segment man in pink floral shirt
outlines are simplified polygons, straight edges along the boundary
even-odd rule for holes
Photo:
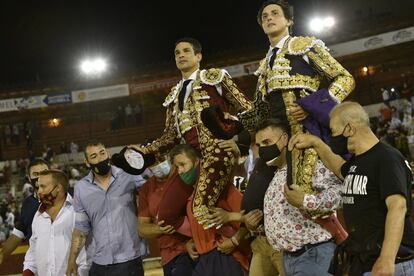
[[[287,186],[287,171],[286,152],[289,139],[288,132],[288,126],[275,119],[268,119],[256,131],[256,142],[259,147],[259,156],[270,166],[277,166],[278,168],[266,192],[264,200],[264,218],[266,235],[269,242],[275,250],[284,251],[283,262],[286,275],[329,275],[328,270],[335,248],[335,244],[329,231],[325,229],[312,219],[311,214],[330,214],[336,210],[341,203],[341,183],[337,177],[323,165],[320,159],[316,164],[312,179],[314,194],[304,194],[298,185]]]

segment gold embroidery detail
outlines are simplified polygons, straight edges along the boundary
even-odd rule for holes
[[[226,71],[222,69],[214,68],[213,68],[206,70],[202,70],[200,73],[200,80],[204,83],[210,85],[214,85],[218,84],[222,81],[224,76],[226,73]]]
[[[202,170],[200,172],[199,181],[194,193],[193,208],[193,213],[198,222],[205,228],[209,226],[205,217],[208,213],[209,208],[214,207],[221,193],[231,180],[233,168],[234,157],[231,152],[227,161],[222,157],[224,152],[216,153],[210,149],[216,148],[218,139],[212,139],[211,133],[208,130],[204,125],[198,125],[197,128],[199,141],[201,149]],[[215,180],[213,185],[210,180]],[[221,175],[220,170],[225,174]],[[209,183],[209,185],[203,184],[204,183]]]
[[[320,85],[320,81],[319,76],[315,77],[308,76],[302,75],[297,75],[291,76],[284,78],[277,78],[277,76],[280,76],[278,70],[271,70],[268,75],[268,91],[280,90],[301,89],[306,89],[313,92],[317,91]]]
[[[313,172],[317,162],[318,156],[315,150],[311,148],[311,149],[302,150],[294,149],[292,151],[292,176],[293,184],[299,185],[304,193],[312,194],[313,192],[312,180]],[[286,114],[288,119],[291,130],[292,137],[295,134],[303,131],[303,125],[299,123],[287,112]],[[296,99],[295,95],[293,91],[284,91],[286,92],[281,92],[286,106],[288,106],[294,103]]]
[[[334,96],[338,102],[342,102],[353,90],[355,86],[355,81],[351,74],[338,62],[330,55],[326,48],[319,45],[315,45],[312,51],[306,53],[315,66],[318,72],[322,75],[326,76],[331,83],[328,89],[332,96]]]
[[[252,108],[252,103],[248,100],[244,94],[238,87],[231,78],[226,74],[223,79],[222,83],[223,89],[224,87],[223,94],[223,95],[230,103],[235,109],[236,112],[242,112],[248,110]]]
[[[355,84],[353,78],[329,53],[323,42],[312,37],[294,37],[287,40],[281,51],[277,54],[273,68],[269,69],[269,57],[262,59],[258,69],[255,73],[258,77],[258,81],[252,110],[238,114],[239,119],[246,128],[253,130],[259,122],[269,117],[269,105],[266,101],[267,93],[282,93],[286,108],[296,100],[294,91],[300,90],[300,97],[305,97],[319,89],[322,78],[327,78],[331,83],[329,87],[329,92],[338,102],[342,101],[352,92]],[[317,152],[313,149],[300,150],[294,149],[292,152],[292,175],[294,184],[298,184],[303,192],[311,194],[314,193],[312,182],[313,173],[318,159]],[[290,75],[291,71],[287,69],[290,65],[290,61],[284,57],[287,54],[304,56],[306,54],[313,65],[313,68],[319,73],[314,77],[299,75]],[[304,131],[302,124],[297,122],[288,114],[286,114],[291,128],[291,135]]]
[[[306,37],[299,36],[295,37],[292,37],[287,43],[287,50],[289,54],[294,55],[302,55],[306,54],[313,48],[317,45],[320,47],[322,47],[326,48],[324,43],[320,40],[315,38],[316,37]]]
[[[244,111],[251,106],[249,102],[224,70],[216,69],[202,70],[197,76],[193,84],[193,90],[184,105],[183,111],[179,110],[177,98],[177,87],[174,87],[171,92],[167,97],[165,102],[168,106],[166,126],[168,135],[163,140],[152,145],[151,150],[156,151],[165,143],[171,144],[191,129],[196,130],[201,153],[200,174],[194,194],[193,205],[193,212],[198,222],[206,228],[208,225],[205,217],[211,207],[215,206],[219,197],[226,186],[231,184],[234,160],[233,153],[220,150],[217,145],[221,140],[215,138],[207,128],[202,124],[201,115],[201,110],[210,106],[209,101],[209,95],[206,90],[202,90],[201,81],[201,73],[204,79],[203,83],[210,85],[221,83],[223,88],[223,95],[234,108],[235,110]]]

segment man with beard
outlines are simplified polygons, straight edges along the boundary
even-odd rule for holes
[[[137,228],[136,191],[145,182],[142,177],[128,174],[122,170],[110,164],[110,157],[103,143],[97,141],[93,141],[88,143],[85,149],[85,163],[91,169],[90,173],[75,185],[74,208],[76,215],[75,228],[73,232],[72,244],[68,267],[67,275],[76,275],[76,258],[84,244],[88,233],[92,231],[95,244],[95,252],[89,275],[144,275],[141,257],[144,253],[142,249],[143,244],[138,235]]]
[[[38,194],[41,204],[33,219],[32,228],[33,234],[30,240],[30,246],[28,251],[25,256],[24,264],[23,275],[63,275],[66,271],[70,247],[71,235],[75,222],[75,214],[73,206],[73,198],[67,193],[68,187],[68,179],[64,172],[56,170],[41,171],[38,182],[39,188]],[[87,275],[88,271],[88,267],[86,259],[86,254],[84,246],[76,261],[78,265],[77,275]]]

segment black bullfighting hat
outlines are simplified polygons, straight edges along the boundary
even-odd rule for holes
[[[201,118],[203,123],[210,131],[214,136],[220,139],[227,140],[232,138],[243,130],[242,124],[238,121],[224,118],[224,114],[222,110],[219,106],[215,105],[204,109],[201,112]]]
[[[120,152],[113,155],[111,159],[112,164],[120,168],[126,172],[133,175],[137,175],[142,174],[145,170],[147,168],[155,163],[155,154],[145,154],[133,148],[124,147]]]

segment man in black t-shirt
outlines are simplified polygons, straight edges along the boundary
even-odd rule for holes
[[[40,204],[37,198],[37,189],[38,191],[37,181],[40,172],[48,170],[49,166],[47,162],[42,159],[36,159],[30,163],[27,168],[27,177],[30,182],[33,186],[34,190],[34,194],[27,197],[23,202],[21,209],[21,215],[19,220],[16,224],[10,236],[4,243],[0,249],[0,264],[17,248],[24,239],[29,240],[31,236],[32,232],[31,227],[34,215],[37,211]]]
[[[346,273],[350,275],[414,275],[414,229],[411,220],[411,187],[412,173],[408,163],[398,151],[390,146],[380,142],[370,128],[368,115],[359,104],[352,102],[345,102],[335,107],[330,114],[330,127],[333,132],[329,146],[325,144],[317,137],[306,134],[299,134],[292,137],[288,149],[313,147],[328,168],[344,181],[343,186],[343,208],[345,221],[349,232],[349,238],[338,248],[331,267],[331,272],[338,276]],[[354,155],[349,161],[345,161],[341,156],[350,153]]]

